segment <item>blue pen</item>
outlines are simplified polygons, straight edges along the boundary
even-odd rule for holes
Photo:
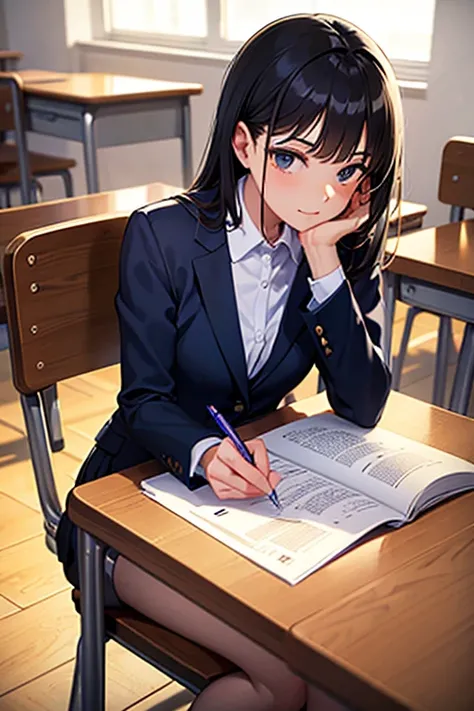
[[[207,408],[217,425],[221,430],[233,443],[237,450],[246,461],[253,465],[255,465],[253,457],[246,446],[237,433],[218,410],[212,405],[208,405]],[[268,496],[271,502],[278,508],[282,508],[275,489],[273,489]]]

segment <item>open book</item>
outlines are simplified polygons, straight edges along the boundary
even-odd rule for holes
[[[449,496],[474,488],[474,464],[377,427],[367,431],[331,414],[323,413],[290,423],[264,435],[272,467],[282,475],[277,491],[283,510],[276,509],[266,496],[257,499],[220,501],[209,486],[192,492],[170,474],[159,475],[141,482],[144,493],[248,558],[292,584],[296,583],[352,546],[368,533],[385,524],[399,526],[412,520],[417,514]]]

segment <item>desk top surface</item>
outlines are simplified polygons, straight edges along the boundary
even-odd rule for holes
[[[23,77],[25,95],[47,98],[60,101],[69,101],[74,103],[103,104],[123,103],[142,100],[144,101],[162,98],[193,95],[202,93],[203,89],[202,84],[165,81],[152,79],[103,73],[68,73],[48,72],[44,70],[26,70],[18,73]]]
[[[19,60],[23,58],[23,52],[7,49],[0,49],[0,59],[17,59]]]
[[[425,280],[438,285],[457,289],[474,294],[474,220],[465,220],[460,222],[424,229],[412,234],[404,235],[399,241],[394,260],[389,269],[398,274]],[[395,238],[390,238],[388,242],[387,251],[391,252],[395,245]]]
[[[69,514],[80,525],[87,521],[87,531],[113,546],[168,584],[185,594],[191,591],[194,600],[229,623],[235,625],[259,643],[292,662],[294,650],[287,645],[291,629],[305,619],[331,611],[332,619],[344,623],[344,607],[367,589],[383,589],[384,581],[391,579],[394,589],[399,578],[403,587],[405,567],[430,550],[474,525],[474,493],[465,494],[430,511],[411,524],[372,539],[313,574],[293,587],[267,572],[141,494],[138,486],[141,479],[161,471],[159,463],[150,462],[123,473],[115,474],[75,489],[69,504]],[[381,424],[386,428],[466,458],[473,457],[474,421],[394,392],[390,396]],[[389,637],[372,632],[377,641],[377,658],[382,665],[390,665],[393,654],[409,658],[414,637],[418,639],[418,655],[440,647],[445,665],[455,664],[456,652],[443,645],[436,635],[441,628],[433,623],[435,609],[428,605],[413,609],[408,604],[397,612],[398,633],[396,649]],[[254,436],[299,417],[327,410],[327,401],[324,393],[279,410],[259,422],[242,428],[244,437]],[[444,614],[457,615],[449,606],[457,604],[457,597],[449,598],[451,580],[444,569],[424,577],[431,595],[446,593]],[[367,670],[377,683],[377,665]],[[362,667],[357,676],[362,678],[366,671]]]

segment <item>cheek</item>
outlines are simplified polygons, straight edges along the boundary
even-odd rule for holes
[[[265,188],[265,196],[268,202],[277,203],[276,207],[281,211],[289,208],[293,208],[297,206],[295,200],[296,196],[300,194],[304,184],[301,176],[299,172],[293,174],[284,172],[268,165]]]
[[[336,216],[346,208],[352,197],[355,191],[355,187],[352,184],[351,186],[339,186],[335,188],[335,194],[332,199],[328,203],[328,210],[332,213],[327,219],[331,219]]]

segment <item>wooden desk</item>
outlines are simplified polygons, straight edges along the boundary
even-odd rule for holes
[[[458,711],[470,711],[474,706],[474,685],[472,677],[474,644],[473,625],[474,545],[474,523],[470,524],[445,540],[418,554],[395,570],[359,589],[351,595],[292,627],[287,649],[292,667],[312,684],[325,687],[329,682],[351,706],[357,700],[356,708],[370,711],[444,711],[451,709]]]
[[[404,200],[401,203],[401,234],[405,234],[412,231],[417,230],[422,228],[423,221],[427,211],[427,206],[425,205]],[[396,213],[390,217],[389,233],[388,231],[389,236],[396,236],[398,231],[398,214]]]
[[[17,51],[0,49],[0,71],[12,71],[16,68],[17,62],[23,58],[23,53]]]
[[[43,71],[32,76],[24,73],[24,90],[28,129],[35,132],[81,142],[83,144],[88,193],[100,192],[97,163],[97,148],[102,147],[173,138],[180,138],[182,143],[182,163],[184,186],[190,185],[192,178],[191,127],[190,118],[190,96],[202,93],[202,85],[194,83],[181,83],[99,73],[74,73],[60,75]]]
[[[474,369],[474,219],[421,230],[412,235],[406,235],[399,243],[394,260],[386,273],[386,300],[390,326],[386,329],[387,339],[385,353],[391,353],[391,335],[396,299],[421,309],[464,321],[466,325],[449,408],[464,414],[467,410]],[[388,252],[393,248],[395,240],[388,240]]]
[[[294,626],[317,613],[324,613],[350,602],[357,592],[380,583],[431,549],[474,524],[474,494],[464,495],[429,512],[410,525],[388,533],[360,546],[292,587],[257,566],[141,494],[138,486],[140,479],[163,470],[156,461],[82,486],[74,490],[69,503],[69,514],[74,522],[85,527],[96,539],[114,547],[164,582],[192,599],[263,646],[292,663],[294,644],[290,639]],[[473,460],[474,421],[392,391],[382,421],[383,427],[469,459]],[[425,632],[432,619],[432,608],[427,607],[402,620],[400,630],[410,627],[407,642],[418,632],[420,650],[439,649],[446,672],[443,678],[434,676],[429,683],[443,692],[443,679],[464,673],[465,666],[458,664],[455,636],[443,646],[433,625],[433,634],[425,638]],[[327,396],[323,393],[280,410],[254,424],[242,428],[243,437],[254,436],[299,417],[327,410]],[[98,589],[93,567],[100,571],[101,545],[89,548],[89,591]],[[377,657],[389,661],[393,652],[391,639],[382,634],[378,644]],[[364,688],[377,683],[364,669],[358,669],[353,687]],[[444,590],[446,578],[438,573],[430,578],[432,590]],[[449,606],[457,604],[458,597],[448,595],[443,613],[454,618],[456,612]],[[328,676],[325,686],[330,692],[344,699],[344,688],[332,685],[332,677]],[[474,611],[472,606],[465,613],[471,615],[470,643],[474,645]],[[365,709],[362,691],[355,708]],[[381,705],[377,710],[393,708]],[[456,569],[463,564],[459,558]]]

